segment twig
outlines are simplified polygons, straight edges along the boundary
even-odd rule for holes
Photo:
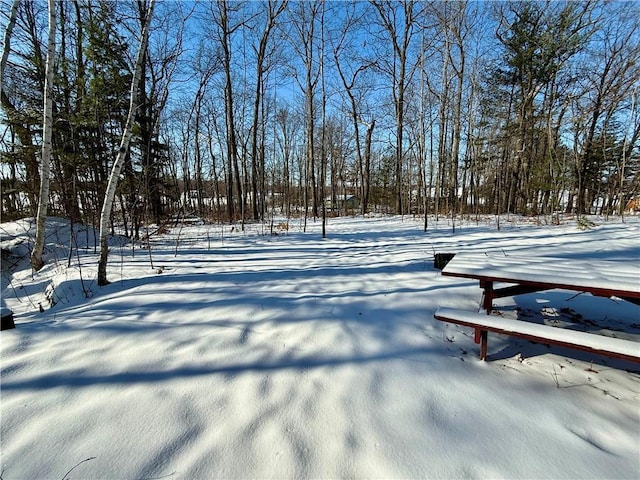
[[[68,475],[76,468],[82,464],[91,460],[95,459],[97,457],[90,457],[81,461],[73,467],[63,476],[62,480],[69,480],[69,479]]]

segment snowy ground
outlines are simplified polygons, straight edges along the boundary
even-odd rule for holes
[[[1,397],[1,479],[303,478],[638,478],[640,467],[640,366],[489,334],[489,361],[481,363],[471,330],[432,320],[437,305],[477,310],[481,292],[476,282],[442,276],[432,265],[435,251],[558,256],[579,260],[608,259],[640,265],[640,221],[595,220],[595,227],[582,231],[568,218],[558,226],[536,225],[532,220],[503,218],[498,232],[494,218],[458,223],[455,234],[444,219],[424,233],[419,218],[379,217],[330,219],[327,239],[321,239],[319,222],[303,233],[297,220],[275,237],[263,226],[250,225],[245,232],[209,225],[193,225],[151,237],[151,251],[115,244],[110,256],[109,287],[97,288],[94,246],[69,252],[52,244],[69,245],[69,236],[63,221],[51,221],[47,267],[33,276],[25,261],[3,256],[2,302],[14,311],[17,328],[0,333]],[[640,340],[640,308],[627,302],[564,291],[552,291],[499,300],[503,314]],[[1,224],[2,248],[28,254],[28,223]],[[94,245],[90,232],[80,232],[77,243]]]

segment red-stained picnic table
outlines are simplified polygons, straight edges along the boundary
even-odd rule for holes
[[[478,280],[483,292],[480,308],[488,315],[493,311],[493,299],[553,289],[561,289],[590,293],[596,296],[615,297],[640,305],[640,262],[638,258],[630,258],[628,262],[583,260],[564,258],[506,255],[499,256],[456,254],[442,270],[442,275]],[[632,341],[573,331],[559,332],[557,328],[520,321],[506,321],[502,318],[478,316],[477,312],[472,312],[441,308],[434,316],[438,320],[469,326],[475,328],[475,341],[481,344],[480,356],[483,360],[486,356],[488,331],[525,338],[540,342],[578,349],[633,361],[640,361],[640,343]],[[497,289],[495,284],[508,284]]]

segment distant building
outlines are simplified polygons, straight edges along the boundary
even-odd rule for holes
[[[360,199],[354,195],[338,195],[335,199],[335,204],[331,197],[325,198],[325,206],[327,209],[340,211],[351,210],[356,210],[360,208]]]
[[[636,213],[640,212],[640,197],[637,197],[630,199],[627,203],[624,210],[627,213]]]

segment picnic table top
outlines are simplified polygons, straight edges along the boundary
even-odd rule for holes
[[[541,289],[554,288],[583,291],[602,296],[615,296],[631,298],[640,298],[640,258],[632,258],[627,262],[618,261],[584,260],[569,258],[509,255],[457,254],[442,270],[443,275],[476,279],[483,281],[492,281],[541,287]]]

